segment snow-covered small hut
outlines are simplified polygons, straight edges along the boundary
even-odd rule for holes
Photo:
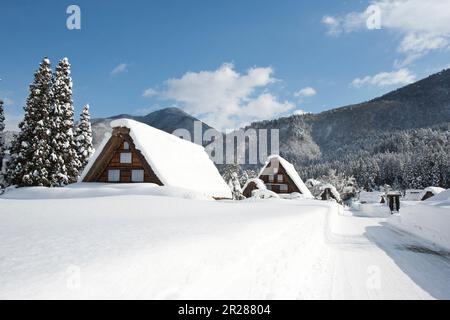
[[[266,186],[262,180],[258,178],[252,178],[254,179],[249,179],[245,184],[242,190],[243,190],[243,195],[247,198],[253,197],[252,196],[252,192],[255,190],[267,190]]]
[[[310,191],[306,186],[301,178],[295,169],[293,165],[279,155],[271,155],[266,162],[259,174],[258,178],[263,181],[267,189],[279,194],[288,194],[296,192],[301,194],[307,198],[313,198],[313,197]]]
[[[445,189],[438,187],[428,187],[424,189],[420,195],[420,201],[424,201],[444,191],[445,191]]]
[[[112,133],[107,135],[89,161],[81,177],[82,182],[129,183],[154,183],[161,186],[179,187],[197,192],[216,198],[232,198],[231,191],[208,156],[203,147],[147,125],[133,120],[125,119],[111,121]]]
[[[329,200],[334,199],[336,202],[341,203],[342,201],[339,193],[336,189],[335,187],[330,184],[323,184],[321,185],[320,186],[320,193],[318,197],[319,199],[324,200]]]

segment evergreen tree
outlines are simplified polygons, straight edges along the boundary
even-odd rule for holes
[[[235,162],[234,164],[229,164],[225,167],[223,175],[223,178],[230,188],[232,192],[233,199],[236,200],[241,200],[245,198],[242,193],[242,189],[240,183],[240,178],[239,178],[242,170],[241,169],[240,165]]]
[[[0,100],[0,188],[4,185],[3,180],[4,182],[3,173],[3,162],[5,150],[5,138],[3,132],[5,128],[4,119],[5,121],[3,106],[3,102],[4,101]]]
[[[30,85],[28,98],[24,109],[25,113],[23,121],[19,125],[20,132],[13,140],[11,148],[11,160],[8,165],[8,171],[7,176],[9,184],[14,184],[20,186],[52,186],[48,175],[51,171],[51,148],[49,144],[50,132],[50,107],[52,99],[52,72],[49,59],[44,58],[39,68],[34,77],[34,82]]]
[[[258,177],[258,175],[255,170],[249,169],[245,170],[243,170],[242,174],[239,179],[240,179],[240,183],[243,187],[247,182],[248,180],[253,179]]]
[[[233,201],[234,200],[242,200],[246,198],[243,195],[243,191],[241,186],[240,183],[238,175],[236,172],[232,172],[231,174],[231,178],[228,182],[228,184],[232,192]]]
[[[72,80],[70,74],[70,64],[67,58],[60,60],[56,69],[53,87],[53,101],[51,111],[51,144],[53,151],[51,159],[53,163],[51,177],[53,184],[61,186],[69,183],[73,183],[77,181],[79,170],[81,166],[76,149],[76,145],[74,135],[74,110],[72,98]]]
[[[89,105],[85,105],[81,114],[79,122],[76,129],[76,143],[78,158],[81,164],[80,171],[81,172],[87,164],[90,157],[94,152],[92,140],[92,130],[91,126],[89,109]]]
[[[234,172],[238,178],[241,174],[241,169],[240,165],[235,162],[235,163],[226,165],[223,171],[223,175],[222,176],[225,181],[225,182],[229,183],[234,177],[233,178]]]
[[[4,137],[3,132],[5,128],[5,122],[4,124],[5,119],[4,115],[3,102],[4,101],[0,100],[0,168],[1,170],[1,165],[4,154],[5,149],[4,146]]]

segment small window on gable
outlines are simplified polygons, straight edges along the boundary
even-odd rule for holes
[[[129,144],[126,140],[123,144],[123,149],[125,150],[129,150]]]
[[[269,175],[269,182],[274,182],[274,175]]]
[[[284,184],[280,185],[280,191],[283,192],[287,192],[288,190],[288,185]]]
[[[132,162],[132,154],[128,152],[122,152],[124,153],[120,153],[120,163],[125,164],[131,164]]]
[[[277,180],[278,182],[282,182],[283,180],[283,175],[282,174],[278,174],[277,176]]]
[[[108,170],[108,182],[120,182],[120,170],[110,170],[112,169]]]
[[[132,182],[144,182],[144,170],[132,170]]]

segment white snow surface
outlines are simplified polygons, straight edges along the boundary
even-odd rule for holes
[[[381,197],[384,193],[385,192],[372,191],[374,192],[361,191],[359,197],[359,202],[364,203],[380,203]]]
[[[19,188],[11,187],[7,188],[5,193],[0,199],[20,199],[27,200],[60,199],[89,198],[108,197],[125,195],[130,196],[147,195],[173,197],[188,199],[206,200],[213,201],[210,197],[205,196],[203,193],[199,193],[188,189],[179,188],[175,187],[159,186],[155,184],[145,183],[123,183],[119,184],[115,183],[75,183],[62,188],[30,187]]]
[[[450,254],[438,250],[430,243],[401,230],[388,227],[386,219],[369,217],[358,211],[346,211],[336,203],[305,199],[293,200],[276,199],[239,201],[209,201],[179,198],[183,193],[168,194],[167,187],[138,185],[126,193],[121,185],[78,184],[71,188],[27,188],[7,191],[0,199],[0,299],[259,299],[450,299]],[[148,193],[159,189],[163,196]]]
[[[259,178],[264,171],[266,166],[273,161],[278,161],[278,163],[282,165],[286,171],[288,175],[293,181],[303,195],[308,198],[313,198],[313,196],[310,191],[306,186],[293,165],[279,155],[270,155],[267,160],[265,164],[261,170],[258,176]]]
[[[399,214],[397,214],[388,219],[389,223],[395,226],[425,239],[450,251],[450,189],[449,189],[415,205],[411,205],[401,206]]]
[[[250,199],[256,198],[259,199],[279,198],[280,198],[280,195],[270,190],[264,189],[257,189],[252,191],[252,196]]]
[[[407,189],[404,196],[402,199],[404,201],[419,201],[422,199],[423,195],[423,190],[421,189]]]
[[[137,148],[145,158],[159,179],[165,186],[189,189],[212,197],[223,198],[231,198],[231,190],[225,182],[203,147],[147,125],[130,119],[118,119],[111,122],[111,127],[125,127],[130,129],[130,135]],[[103,148],[99,147],[97,151],[91,159],[82,176],[82,180],[97,158]],[[110,137],[106,137],[102,144],[104,146]]]

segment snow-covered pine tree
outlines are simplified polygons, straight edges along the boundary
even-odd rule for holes
[[[258,177],[258,175],[255,170],[249,169],[247,170],[243,170],[242,174],[239,179],[240,179],[240,183],[243,187],[246,184],[249,179],[253,179]]]
[[[29,88],[29,95],[24,109],[25,113],[23,121],[19,125],[20,133],[14,137],[10,151],[11,155],[11,160],[8,164],[7,178],[9,183],[20,186],[51,186],[51,182],[49,178],[49,174],[51,167],[50,157],[51,153],[51,149],[49,144],[50,132],[49,126],[50,120],[49,116],[52,99],[52,72],[50,62],[48,58],[44,58],[34,76],[34,81]]]
[[[5,141],[3,132],[5,128],[5,122],[4,124],[5,119],[4,115],[3,102],[4,101],[0,100],[0,188],[4,185],[3,168],[3,161],[5,150]]]
[[[89,104],[85,105],[81,114],[79,122],[76,128],[76,143],[78,158],[81,164],[80,171],[81,172],[87,164],[90,157],[95,151],[93,147],[92,138],[92,131],[90,119]]]
[[[242,189],[240,183],[240,179],[239,177],[241,173],[241,168],[239,164],[235,163],[231,164],[229,164],[224,168],[224,172],[222,176],[225,181],[228,185],[232,191],[233,199],[238,200],[245,198],[242,193]]]
[[[231,178],[228,182],[228,184],[232,192],[233,201],[234,200],[241,200],[245,199],[245,196],[243,195],[243,191],[241,186],[240,183],[238,175],[236,172],[232,172],[231,174]]]
[[[79,171],[81,164],[78,157],[74,135],[74,110],[72,98],[72,84],[70,64],[67,58],[63,58],[57,65],[53,85],[53,101],[51,111],[51,119],[52,123],[51,134],[51,143],[53,150],[52,158],[53,168],[51,176],[53,185],[62,186],[67,184],[77,182]]]

